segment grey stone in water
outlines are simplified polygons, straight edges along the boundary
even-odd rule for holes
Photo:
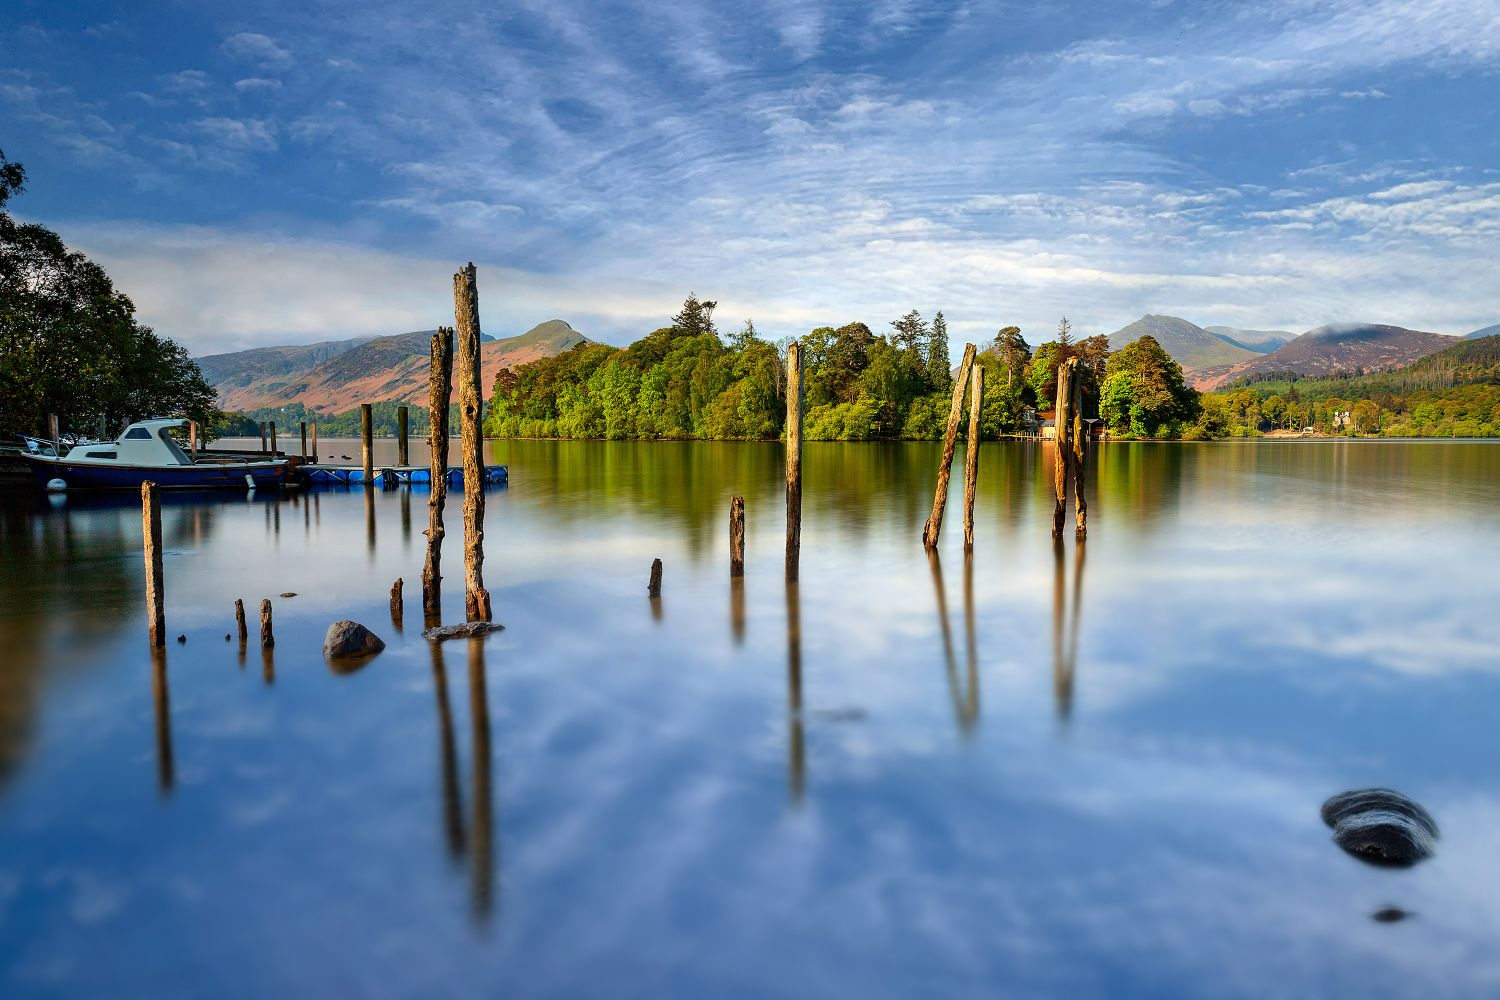
[[[1395,906],[1387,906],[1375,912],[1372,917],[1376,922],[1387,923],[1393,923],[1401,921],[1412,915],[1407,911]]]
[[[369,656],[379,652],[385,648],[385,643],[365,626],[349,620],[340,620],[329,626],[323,649],[325,657],[332,659],[344,659]]]
[[[293,598],[299,595],[295,592],[284,592],[280,594],[280,598]]]
[[[433,627],[422,632],[424,638],[433,641],[442,641],[455,638],[482,636],[503,630],[504,626],[498,623],[481,621],[471,621],[453,625]]]
[[[1408,797],[1388,789],[1373,788],[1350,791],[1330,798],[1322,806],[1322,817],[1333,829],[1333,839],[1346,852],[1371,864],[1395,867],[1408,867],[1434,854],[1439,829],[1425,809]]]

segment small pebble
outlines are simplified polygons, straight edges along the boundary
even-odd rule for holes
[[[1372,914],[1372,919],[1378,922],[1385,923],[1393,923],[1401,921],[1412,915],[1399,907],[1389,906],[1381,909]]]
[[[187,640],[186,634],[181,634],[177,637],[177,641],[181,644],[185,644]]]
[[[298,596],[296,592],[284,592],[280,594],[280,598],[292,598]]]

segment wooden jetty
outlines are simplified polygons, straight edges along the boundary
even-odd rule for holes
[[[297,470],[302,480],[309,485],[333,485],[352,486],[365,484],[367,473],[363,467],[308,463],[301,464]],[[374,468],[369,480],[371,485],[380,486],[390,484],[431,485],[433,476],[428,466],[388,466]],[[492,465],[484,468],[484,482],[490,485],[506,483],[508,479],[508,467],[504,465]],[[463,484],[463,469],[455,467],[447,470],[447,483],[450,488],[461,488]]]

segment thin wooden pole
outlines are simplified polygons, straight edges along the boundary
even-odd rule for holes
[[[271,649],[275,644],[272,616],[272,605],[270,599],[262,599],[260,608],[261,645],[263,649]]]
[[[362,458],[363,474],[363,480],[366,487],[373,485],[373,432],[372,409],[371,403],[360,404],[361,436],[363,452]]]
[[[407,405],[400,405],[397,410],[398,448],[398,466],[403,468],[409,466],[408,431],[409,410]]]
[[[318,463],[318,433],[316,423],[313,423],[311,427],[311,460],[314,464]]]
[[[192,461],[196,462],[198,450],[198,438],[196,421],[189,421],[189,433],[190,455]]]
[[[1067,363],[1059,366],[1058,371],[1055,410],[1054,471],[1055,505],[1052,532],[1054,539],[1060,536],[1066,513],[1066,492],[1070,458],[1071,416],[1070,411],[1072,399],[1071,383],[1077,359],[1071,357]]]
[[[464,476],[464,547],[466,578],[466,616],[469,621],[491,621],[491,599],[483,584],[484,522],[485,507],[480,372],[480,328],[477,287],[477,270],[472,262],[453,276],[457,332],[455,366],[457,370]]]
[[[141,488],[142,506],[147,617],[150,644],[155,647],[165,646],[166,632],[164,608],[164,582],[160,502],[158,485],[150,481],[144,481]]]
[[[54,452],[59,454],[61,453],[60,442],[60,421],[57,414],[50,414],[48,420],[48,434],[54,448]]]
[[[984,370],[982,366],[975,365],[970,376],[969,418],[964,481],[964,506],[963,510],[965,551],[972,551],[974,539],[974,508],[977,483],[981,429],[981,414],[983,402],[983,382]]]
[[[1084,428],[1082,416],[1083,381],[1079,374],[1075,372],[1071,389],[1071,404],[1073,412],[1072,445],[1072,457],[1075,516],[1075,538],[1082,541],[1087,535],[1087,505],[1084,486]]]
[[[269,424],[270,450],[273,459],[278,452],[277,435],[276,423],[272,420]]]
[[[731,497],[730,508],[730,577],[743,577],[744,572],[745,523],[744,498],[739,496]]]
[[[785,577],[787,581],[795,581],[799,578],[802,493],[802,468],[801,453],[803,422],[802,353],[800,343],[794,342],[788,346],[787,363],[786,469],[786,511],[787,515],[785,561]]]
[[[308,426],[306,421],[299,421],[300,447],[300,454],[301,458],[304,463],[308,460]]]
[[[959,372],[953,387],[949,413],[945,427],[944,444],[939,470],[932,511],[923,528],[923,542],[926,547],[933,548],[938,544],[946,502],[954,451],[968,380],[973,367],[976,350],[974,344],[967,344]]]
[[[661,558],[655,558],[651,565],[648,583],[648,597],[654,600],[660,597],[662,584],[663,564]]]
[[[267,451],[267,421],[260,421],[261,452],[264,453]]]
[[[429,412],[430,486],[426,560],[422,574],[424,622],[429,627],[441,624],[440,573],[441,549],[445,534],[444,513],[448,476],[449,426],[448,422],[454,342],[454,330],[440,327],[431,338],[429,381]]]

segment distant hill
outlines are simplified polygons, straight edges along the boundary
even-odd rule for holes
[[[1405,396],[1415,393],[1474,385],[1500,385],[1500,334],[1478,339],[1463,338],[1440,351],[1393,370],[1355,377],[1294,379],[1298,396],[1303,399],[1322,399],[1336,396],[1347,399]],[[1256,387],[1261,393],[1286,391],[1288,379],[1257,380]]]
[[[1264,354],[1278,349],[1281,345],[1294,339],[1297,335],[1288,331],[1243,329],[1224,326],[1208,326],[1203,329],[1231,344],[1259,354]]]
[[[1111,351],[1117,351],[1144,335],[1151,335],[1185,371],[1191,373],[1202,369],[1236,364],[1258,358],[1258,353],[1236,344],[1178,317],[1148,314],[1108,336]]]
[[[230,410],[249,410],[297,403],[326,412],[339,413],[365,402],[392,401],[426,405],[431,330],[297,346],[262,348],[196,359],[207,381],[218,391],[220,406]],[[488,397],[498,370],[557,354],[589,340],[561,319],[544,322],[518,336],[498,340],[485,335],[481,350],[481,385]]]
[[[1466,335],[1463,339],[1470,340],[1480,339],[1496,335],[1500,335],[1500,324],[1496,324],[1475,331]]]
[[[1291,373],[1304,378],[1319,378],[1391,371],[1442,350],[1458,341],[1457,337],[1379,324],[1333,324],[1308,331],[1272,352],[1197,381],[1197,388],[1207,389],[1229,384],[1240,379],[1268,378],[1279,373]]]

